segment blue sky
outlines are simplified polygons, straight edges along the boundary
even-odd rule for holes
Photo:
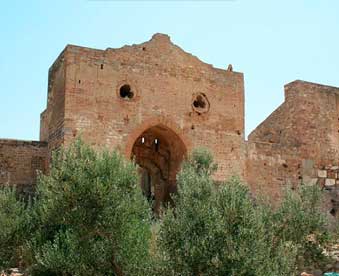
[[[246,135],[252,130],[283,102],[283,85],[296,79],[301,79],[339,87],[339,0],[293,0],[275,1],[271,0],[195,1],[110,1],[50,0],[36,1],[8,0],[0,2],[0,138],[9,138],[39,140],[39,115],[46,106],[47,84],[47,70],[67,43],[103,49],[108,47],[117,48],[127,44],[140,43],[150,39],[153,34],[159,32],[169,34],[173,42],[185,50],[197,56],[203,61],[224,69],[231,62],[235,71],[242,71],[245,76],[246,104]]]

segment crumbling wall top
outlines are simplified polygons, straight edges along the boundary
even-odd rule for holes
[[[320,84],[306,81],[298,80],[296,80],[289,83],[284,86],[285,92],[285,99],[289,99],[290,97],[302,95],[308,95],[310,94],[319,92],[324,93],[331,93],[338,94],[339,96],[339,88],[337,87]]]
[[[37,141],[25,140],[7,139],[0,139],[0,145],[15,146],[26,146],[43,147],[47,147],[47,142]]]

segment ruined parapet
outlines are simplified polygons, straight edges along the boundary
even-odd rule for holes
[[[0,185],[9,185],[16,186],[19,191],[27,192],[31,192],[32,188],[36,181],[37,171],[46,171],[47,167],[46,159],[47,155],[47,143],[43,142],[35,141],[7,140],[2,139],[0,142]]]
[[[323,186],[333,186],[335,191],[337,178],[333,176],[327,179],[318,179],[317,170],[330,165],[334,166],[339,161],[339,88],[306,82],[297,80],[285,86],[285,101],[263,122],[250,134],[247,144],[247,152],[246,167],[247,181],[256,188],[264,185],[263,191],[267,190],[278,196],[284,186],[288,185],[294,187],[302,183],[313,184],[318,183]]]

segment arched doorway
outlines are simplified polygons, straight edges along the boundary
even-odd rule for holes
[[[170,199],[170,193],[175,192],[176,190],[176,175],[180,168],[181,163],[187,152],[185,145],[177,134],[166,126],[160,124],[151,127],[144,131],[135,141],[132,150],[132,157],[139,166],[139,170],[141,178],[141,187],[144,194],[152,203],[155,213],[158,213],[162,203],[167,203]]]

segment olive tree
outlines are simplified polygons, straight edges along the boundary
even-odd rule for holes
[[[216,168],[211,154],[205,150],[198,150],[193,153],[189,161],[185,163],[182,170],[177,177],[178,195],[174,197],[175,208],[166,210],[160,223],[157,241],[158,245],[159,271],[166,275],[271,275],[294,275],[300,266],[298,261],[301,255],[310,258],[319,257],[319,245],[326,240],[326,234],[325,222],[319,208],[320,194],[319,189],[313,188],[306,188],[297,193],[287,193],[279,209],[275,209],[259,200],[254,201],[247,187],[237,178],[233,178],[225,183],[215,183],[211,177]],[[316,242],[312,243],[308,238],[313,235]]]
[[[66,149],[62,149],[54,153],[49,174],[39,176],[34,196],[28,200],[21,199],[13,188],[0,188],[0,270],[18,265],[30,275],[112,275],[116,276],[131,275],[201,276],[206,275],[282,276],[295,274],[305,266],[323,259],[322,248],[330,238],[325,219],[320,207],[321,193],[317,187],[302,187],[299,191],[287,191],[279,206],[274,208],[262,200],[253,198],[247,186],[235,177],[224,183],[216,183],[212,176],[217,167],[210,152],[196,149],[185,163],[177,177],[178,194],[173,195],[174,206],[164,209],[159,219],[152,219],[151,209],[140,188],[136,166],[122,157],[118,152],[96,151],[78,140]]]
[[[148,275],[150,264],[149,252],[150,228],[150,209],[139,188],[137,171],[134,164],[126,160],[116,152],[109,153],[108,151],[98,152],[78,140],[66,149],[62,149],[54,154],[51,169],[47,175],[40,175],[36,188],[36,193],[29,208],[24,208],[20,201],[16,201],[12,193],[0,193],[0,204],[7,207],[8,211],[0,210],[1,225],[6,229],[5,235],[1,230],[0,238],[2,246],[8,242],[8,249],[18,248],[19,244],[21,249],[21,266],[31,275]],[[7,260],[6,265],[12,260],[12,252],[2,259]],[[6,246],[0,249],[1,255],[7,250]],[[20,239],[15,245],[15,238]],[[20,238],[15,233],[21,233]]]

